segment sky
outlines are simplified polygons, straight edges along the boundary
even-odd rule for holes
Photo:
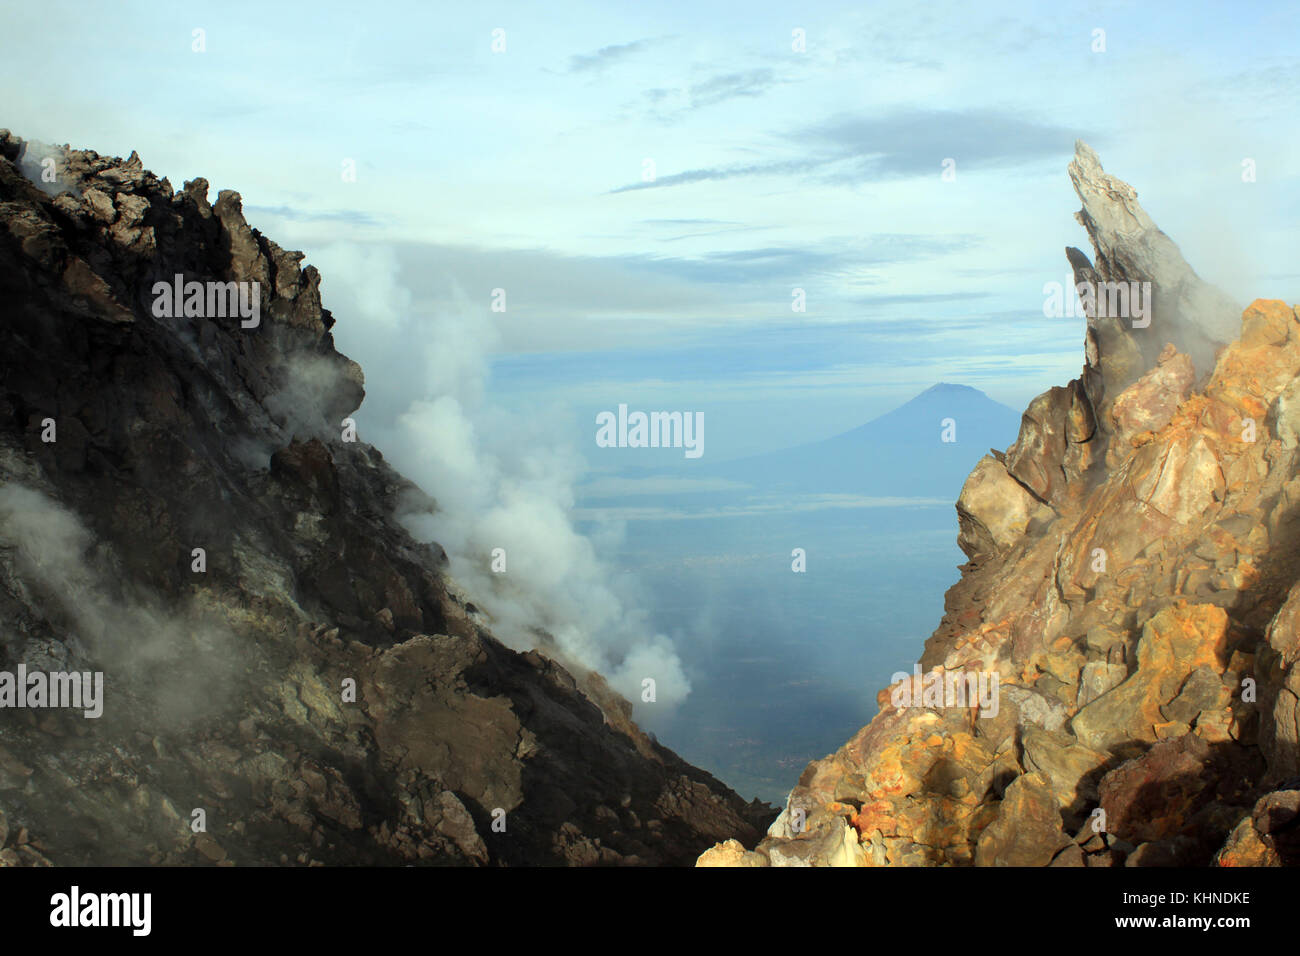
[[[712,456],[732,457],[828,436],[881,414],[939,380],[971,385],[1018,409],[1041,390],[1076,376],[1082,363],[1080,320],[1043,317],[1043,283],[1069,279],[1062,247],[1087,244],[1065,169],[1078,136],[1098,150],[1108,170],[1134,184],[1146,208],[1200,272],[1244,303],[1257,296],[1300,299],[1293,230],[1300,203],[1296,4],[943,3],[543,4],[179,4],[115,0],[113,17],[87,17],[81,4],[3,2],[0,59],[6,97],[0,122],[25,137],[127,155],[132,149],[176,186],[196,175],[240,192],[252,225],[317,260],[381,258],[421,315],[454,306],[481,309],[492,331],[490,395],[503,405],[559,408],[577,427],[616,404],[709,410]],[[365,352],[366,330],[340,312],[339,346]],[[326,270],[326,306],[349,298]],[[506,312],[490,313],[492,289],[505,289]],[[1241,161],[1256,160],[1257,182],[1241,182]],[[792,311],[794,289],[804,289],[806,312]]]

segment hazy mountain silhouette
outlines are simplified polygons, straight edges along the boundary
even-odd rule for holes
[[[894,410],[850,431],[813,443],[719,464],[709,470],[718,476],[744,482],[764,491],[798,493],[835,493],[921,497],[947,497],[955,501],[963,483],[977,461],[992,448],[1003,450],[1016,439],[1021,414],[993,400],[976,388],[940,382]],[[944,442],[944,421],[952,419],[952,442]]]
[[[708,508],[755,498],[837,494],[880,497],[939,498],[955,502],[963,483],[979,459],[993,447],[1004,451],[1017,437],[1021,414],[969,386],[938,383],[895,409],[856,428],[824,440],[724,462],[705,460],[690,463],[690,479],[719,479],[731,486],[716,490],[619,493],[600,481],[579,492],[584,504],[606,506],[618,503],[641,506],[665,505],[669,499],[675,507]],[[605,476],[637,481],[682,476],[676,449],[672,469],[657,465],[629,467]],[[944,420],[953,419],[952,442],[944,442]]]

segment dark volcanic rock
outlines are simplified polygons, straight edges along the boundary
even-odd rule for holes
[[[245,223],[238,194],[224,190],[210,206],[206,181],[192,180],[178,193],[139,163],[56,148],[58,182],[39,187],[20,170],[25,143],[0,131],[0,620],[0,669],[104,671],[103,716],[94,720],[66,710],[0,709],[0,863],[445,864],[688,863],[716,840],[754,841],[771,816],[645,737],[630,720],[630,707],[593,674],[574,674],[540,653],[517,654],[486,633],[445,577],[442,550],[414,542],[393,518],[397,499],[420,494],[365,443],[344,440],[343,421],[363,398],[361,369],[335,350],[316,272]],[[239,315],[160,315],[154,288],[179,274],[187,281],[259,283],[260,323],[246,328]]]

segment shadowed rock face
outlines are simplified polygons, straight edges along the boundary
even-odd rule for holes
[[[1069,173],[1085,206],[1079,217],[1094,243],[1096,266],[1070,249],[1077,276],[1154,283],[1155,311],[1150,328],[1133,329],[1114,319],[1089,317],[1087,363],[1080,379],[1037,397],[1026,411],[1016,445],[982,459],[957,502],[962,547],[970,559],[945,599],[945,617],[926,643],[920,664],[926,673],[994,672],[999,682],[998,707],[979,710],[954,699],[909,701],[888,688],[879,694],[880,713],[835,754],[809,765],[790,794],[786,809],[758,846],[721,844],[702,856],[699,865],[1250,865],[1300,862],[1300,419],[1300,309],[1260,299],[1239,313],[1221,293],[1200,281],[1137,204],[1132,188],[1103,173],[1094,153],[1081,143]]]
[[[755,840],[772,815],[651,741],[630,720],[631,707],[593,674],[574,674],[541,653],[518,653],[495,641],[445,576],[441,550],[412,541],[394,520],[395,504],[422,495],[364,442],[343,442],[340,421],[362,402],[362,371],[334,348],[315,270],[247,225],[233,191],[210,205],[202,179],[177,192],[130,159],[55,148],[57,183],[38,186],[20,170],[27,144],[0,130],[0,621],[0,671],[103,671],[103,717],[64,709],[0,709],[0,865],[189,863],[254,864],[556,864],[687,863],[717,839]],[[260,325],[244,329],[239,317],[159,316],[153,287],[181,273],[187,281],[260,283]],[[196,809],[206,818],[206,832],[193,832]]]

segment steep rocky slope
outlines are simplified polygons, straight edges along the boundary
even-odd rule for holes
[[[755,840],[772,817],[647,738],[631,723],[629,706],[592,674],[573,673],[540,652],[518,653],[497,642],[442,574],[443,554],[408,537],[393,518],[396,507],[423,496],[364,442],[348,441],[340,422],[363,400],[362,371],[334,348],[315,270],[247,225],[238,193],[223,190],[213,205],[201,178],[176,191],[131,159],[56,148],[43,166],[18,138],[0,130],[0,671],[104,672],[102,717],[66,709],[0,709],[0,864],[282,863],[393,864],[687,863],[718,839]],[[164,316],[154,285],[183,281],[259,283],[259,319],[216,315],[206,299],[200,315]]]
[[[1094,305],[1089,311],[1082,377],[1036,398],[1025,412],[1017,442],[1004,453],[993,451],[971,472],[957,504],[962,548],[969,559],[919,663],[925,675],[991,674],[999,686],[997,707],[962,707],[963,700],[905,696],[915,679],[880,692],[880,713],[840,750],[806,768],[780,817],[753,851],[731,841],[704,853],[699,865],[1238,865],[1300,863],[1300,473],[1300,311],[1277,301],[1256,301],[1243,311],[1197,276],[1137,203],[1133,187],[1105,173],[1093,151],[1080,142],[1069,169],[1094,254],[1066,250],[1078,283],[1151,282],[1151,322]]]

